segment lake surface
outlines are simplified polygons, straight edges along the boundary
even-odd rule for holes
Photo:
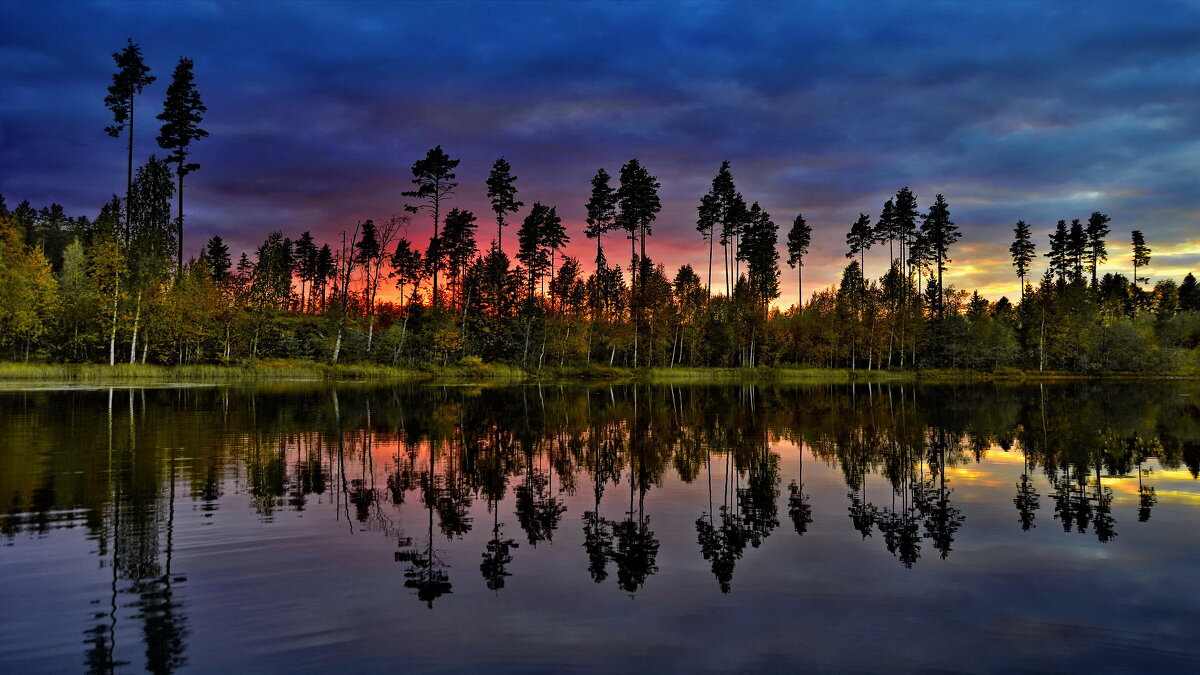
[[[1200,387],[1192,383],[1063,385],[706,387],[702,386],[477,387],[330,385],[0,391],[0,672],[325,671],[551,671],[1010,670],[1115,672],[1200,669]]]

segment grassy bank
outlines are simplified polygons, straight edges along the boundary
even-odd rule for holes
[[[737,368],[703,368],[685,367],[645,369],[639,373],[639,378],[652,382],[673,383],[735,383],[746,382],[803,383],[895,382],[915,380],[918,374],[911,371],[861,370],[789,367]]]
[[[298,360],[271,360],[223,365],[195,365],[173,366],[141,365],[0,363],[0,384],[58,383],[99,385],[129,383],[216,383],[314,381],[447,381],[503,383],[538,382],[640,381],[655,384],[727,384],[750,383],[777,384],[835,384],[855,382],[900,382],[963,383],[993,381],[1040,382],[1097,379],[1196,379],[1192,374],[1118,374],[1102,376],[1065,372],[1005,370],[989,373],[965,370],[861,370],[793,367],[789,366],[746,368],[682,367],[668,368],[659,367],[632,369],[599,365],[552,367],[531,371],[505,364],[487,364],[470,359],[454,365],[408,368],[369,364],[346,364],[334,365]]]
[[[0,363],[0,382],[63,382],[77,384],[100,384],[134,382],[199,383],[275,381],[362,380],[484,379],[503,381],[522,381],[530,376],[520,369],[502,364],[488,364],[470,363],[445,367],[405,368],[377,365],[360,365],[356,364],[334,365],[306,361],[272,360],[226,365],[199,365],[165,366],[138,364],[120,364],[113,366],[97,364],[48,364]]]

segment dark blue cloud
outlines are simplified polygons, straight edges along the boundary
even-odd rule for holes
[[[190,250],[217,231],[247,249],[272,229],[332,233],[357,218],[383,217],[400,209],[411,163],[436,143],[461,159],[459,203],[486,213],[482,182],[493,158],[504,154],[519,174],[523,200],[556,203],[569,222],[581,221],[588,179],[600,165],[615,173],[621,162],[636,154],[662,179],[664,202],[656,256],[671,263],[700,262],[705,254],[692,225],[695,204],[721,159],[732,159],[740,188],[786,224],[802,209],[816,228],[812,281],[835,281],[845,230],[861,210],[873,213],[898,186],[910,184],[925,204],[944,191],[966,238],[983,250],[1000,252],[1017,217],[1045,231],[1057,220],[1103,210],[1114,217],[1114,240],[1137,227],[1154,237],[1181,239],[1198,230],[1200,66],[1200,8],[1194,3],[499,3],[51,3],[0,4],[0,190],[9,201],[60,202],[73,212],[91,213],[123,183],[123,144],[102,134],[108,115],[101,102],[113,68],[110,55],[129,36],[140,42],[159,79],[140,100],[139,156],[155,152],[150,113],[157,112],[173,62],[182,54],[196,59],[198,84],[210,109],[205,125],[213,134],[194,149],[204,168],[192,177]],[[956,282],[996,288],[1012,275],[999,253]]]

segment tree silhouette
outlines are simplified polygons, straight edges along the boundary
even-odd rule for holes
[[[106,134],[117,139],[123,131],[127,131],[127,174],[126,209],[129,210],[133,179],[134,112],[136,95],[141,93],[144,87],[154,82],[157,77],[149,75],[150,69],[145,65],[139,46],[128,39],[126,47],[112,55],[118,70],[113,76],[104,104],[112,112],[114,124],[105,128]]]
[[[587,213],[585,234],[588,238],[595,239],[597,248],[595,263],[598,276],[602,273],[606,266],[606,261],[603,251],[602,236],[616,227],[616,198],[614,190],[610,185],[610,175],[601,167],[591,181],[591,193],[586,206]],[[594,284],[593,307],[598,308],[600,304],[600,284]]]
[[[181,57],[173,73],[171,83],[168,87],[163,112],[156,118],[163,122],[157,141],[160,147],[171,152],[167,161],[175,162],[178,181],[177,196],[178,203],[177,224],[177,273],[182,274],[184,235],[183,195],[184,177],[200,168],[200,163],[187,162],[192,142],[206,137],[210,134],[199,127],[207,108],[202,102],[194,81],[193,64],[191,59]]]
[[[1009,249],[1012,256],[1013,264],[1017,271],[1021,287],[1021,298],[1025,299],[1025,278],[1029,271],[1031,262],[1036,254],[1036,247],[1031,238],[1030,227],[1022,220],[1018,220],[1014,229],[1014,240]]]
[[[1056,225],[1056,229],[1050,236],[1050,245],[1049,250],[1045,255],[1049,260],[1049,273],[1058,278],[1059,283],[1065,283],[1070,270],[1069,257],[1069,234],[1065,220],[1059,220]]]
[[[648,172],[635,157],[622,166],[619,177],[620,183],[615,195],[619,209],[617,217],[617,224],[629,233],[631,241],[631,309],[633,309],[634,337],[633,366],[638,365],[638,339],[644,301],[644,287],[638,283],[651,266],[646,256],[646,239],[651,233],[651,226],[662,206],[657,192],[660,185],[656,178]],[[633,251],[633,242],[640,243],[640,256]]]
[[[433,276],[432,305],[435,309],[439,307],[438,282],[438,271],[442,263],[442,254],[439,248],[439,230],[442,202],[452,196],[458,185],[454,171],[461,160],[451,159],[438,145],[427,151],[425,158],[417,160],[412,166],[412,182],[417,189],[401,192],[402,196],[413,198],[422,201],[416,205],[406,204],[405,209],[413,214],[425,209],[431,212],[433,219],[433,233],[426,255],[426,260]]]
[[[865,252],[876,241],[876,236],[871,227],[870,217],[865,214],[861,214],[852,226],[846,237],[846,243],[849,249],[846,254],[847,258],[859,257],[859,266],[865,282]]]
[[[710,191],[703,196],[698,207],[697,229],[709,243],[707,284],[710,297],[712,292],[712,260],[717,226],[721,226],[720,237],[725,257],[726,295],[730,297],[731,291],[728,268],[729,264],[729,247],[733,233],[732,228],[737,225],[731,222],[731,212],[736,196],[736,191],[730,169],[730,162],[726,159],[720,166],[717,174],[713,179]]]
[[[951,261],[948,255],[949,247],[959,240],[960,232],[950,218],[948,206],[942,195],[938,194],[922,222],[921,234],[929,249],[936,267],[938,292],[937,309],[939,315],[944,313],[945,297],[943,275],[947,263]]]
[[[1139,276],[1139,269],[1149,265],[1151,259],[1150,255],[1151,249],[1146,245],[1144,237],[1140,230],[1134,230],[1131,235],[1132,245],[1132,260],[1134,272],[1133,284],[1138,285],[1144,283],[1149,283],[1149,278]]]
[[[787,264],[798,271],[798,295],[797,308],[802,310],[804,305],[802,286],[802,277],[804,262],[804,257],[808,254],[811,241],[812,228],[807,223],[802,214],[798,213],[788,234],[787,245],[788,255]]]
[[[496,504],[490,504],[491,509],[494,515],[494,522],[492,530],[492,536],[487,543],[480,569],[489,590],[497,591],[503,588],[505,584],[505,578],[512,575],[507,570],[507,565],[513,561],[511,550],[515,548],[519,548],[519,544],[513,538],[502,538],[502,525],[498,521],[498,508]]]
[[[508,224],[505,219],[506,214],[517,212],[524,204],[516,200],[517,190],[515,183],[517,177],[511,174],[511,167],[504,157],[500,157],[494,163],[487,179],[487,196],[491,202],[492,210],[496,214],[497,226],[497,247],[502,249],[502,240],[503,228]]]
[[[1099,212],[1093,212],[1089,218],[1086,228],[1088,261],[1087,265],[1092,277],[1092,287],[1098,286],[1097,273],[1099,265],[1107,261],[1107,252],[1105,238],[1110,232],[1109,223],[1112,218]]]

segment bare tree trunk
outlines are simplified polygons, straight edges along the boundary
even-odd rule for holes
[[[117,331],[118,317],[119,279],[113,295],[112,321],[110,337],[109,353],[110,359],[110,366],[115,365],[115,348]]]
[[[129,363],[132,364],[136,363],[136,359],[138,342],[137,343],[140,319],[140,307],[142,294],[140,290],[137,295],[136,308],[133,327]]]
[[[183,161],[181,157],[177,171],[178,177],[178,192],[177,196],[178,200],[177,235],[177,275],[182,276],[184,241],[183,191]]]

